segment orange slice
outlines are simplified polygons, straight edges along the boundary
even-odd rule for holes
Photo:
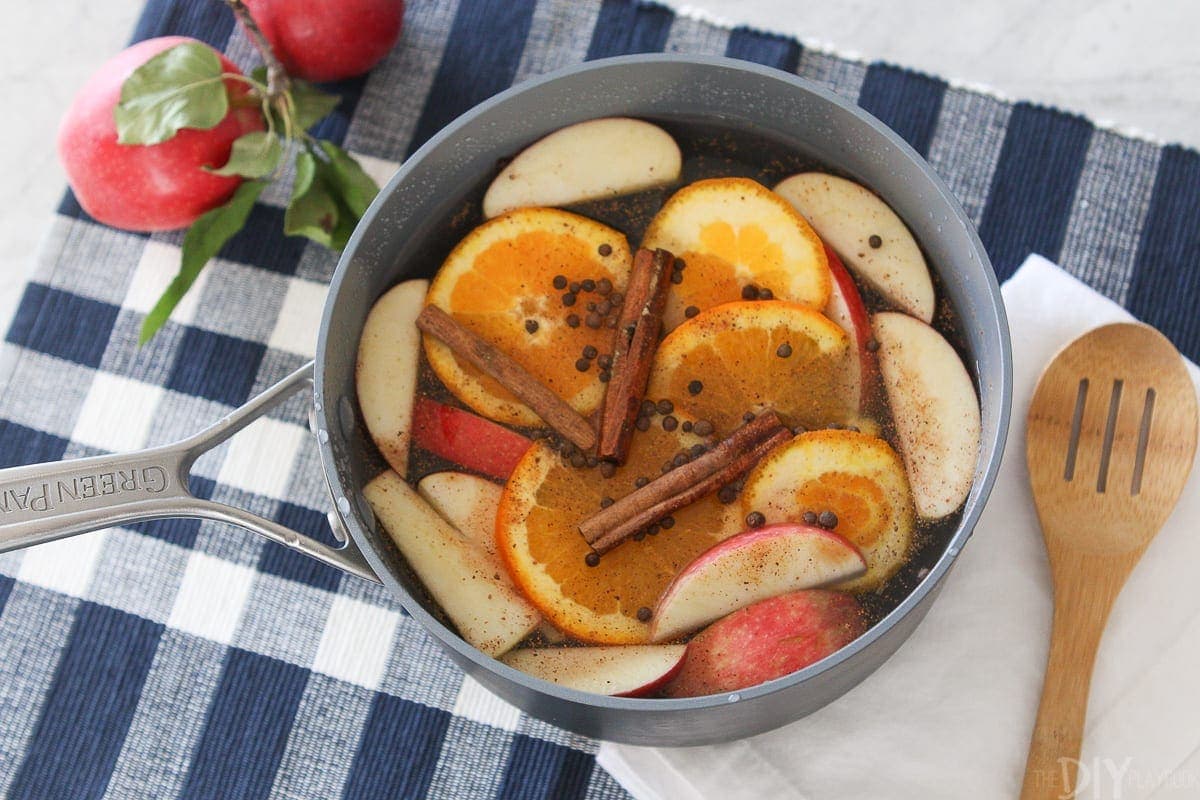
[[[739,504],[743,515],[756,511],[764,514],[768,523],[803,521],[804,512],[832,511],[839,520],[834,530],[854,543],[866,557],[868,572],[835,588],[851,591],[868,591],[879,587],[908,559],[915,522],[913,502],[902,461],[886,441],[866,434],[842,430],[825,430],[805,433],[770,453],[748,474]]]
[[[604,391],[595,366],[581,373],[574,364],[588,344],[604,353],[611,352],[613,331],[607,327],[591,328],[585,323],[588,302],[605,302],[598,292],[578,292],[574,306],[563,305],[571,283],[608,281],[616,292],[624,290],[633,259],[624,235],[593,220],[552,208],[525,208],[496,217],[473,230],[452,251],[433,280],[425,302],[447,311],[455,320],[513,358],[586,417],[598,407]],[[439,340],[424,336],[425,353],[435,373],[457,398],[479,413],[510,425],[540,426],[538,416],[493,379],[458,358]],[[558,275],[569,281],[567,288],[557,289],[553,282]],[[570,314],[581,320],[575,328],[566,323]]]
[[[680,430],[668,434],[655,424],[648,432],[634,434],[628,461],[610,478],[604,478],[598,469],[575,469],[544,444],[533,445],[511,475],[502,496],[497,521],[497,546],[519,588],[562,631],[584,641],[606,644],[648,644],[649,624],[636,619],[639,608],[653,608],[660,594],[682,568],[715,543],[738,531],[737,524],[726,530],[725,512],[737,505],[724,506],[712,495],[673,513],[673,526],[639,540],[628,540],[602,556],[597,566],[588,567],[584,559],[591,550],[575,526],[599,509],[602,497],[618,498],[631,491],[638,476],[653,478],[661,474],[662,463],[680,450],[704,440]]]
[[[680,325],[659,344],[646,395],[652,399],[669,398],[677,408],[697,419],[712,421],[719,435],[727,435],[742,422],[743,413],[774,409],[787,425],[814,428],[850,421],[856,415],[840,361],[850,342],[844,331],[820,313],[802,305],[777,301],[738,301],[717,306]]]
[[[663,321],[667,331],[684,321],[688,307],[703,310],[721,303],[742,299],[744,286],[769,289],[776,299],[801,303],[818,309],[825,308],[831,289],[831,278],[822,242],[806,221],[786,201],[757,182],[746,178],[718,178],[694,182],[673,195],[651,221],[641,245],[648,248],[665,248],[685,262],[681,283],[673,286]]]

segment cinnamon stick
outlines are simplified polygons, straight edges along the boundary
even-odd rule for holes
[[[687,505],[731,482],[748,470],[773,448],[791,439],[792,435],[773,412],[766,412],[738,429],[708,452],[690,462],[667,473],[625,496],[580,523],[578,529],[595,551],[601,553],[607,552],[635,533],[674,511]]]
[[[671,274],[675,259],[671,253],[662,249],[652,251],[642,248],[636,253],[617,327],[611,367],[611,378],[607,385],[599,423],[597,455],[602,459],[623,463],[627,456],[638,413],[646,388],[661,329]]]
[[[430,305],[425,307],[415,320],[418,328],[440,340],[456,355],[464,359],[497,381],[538,415],[550,427],[584,451],[592,448],[596,442],[595,432],[588,421],[512,358],[461,325],[442,309]]]

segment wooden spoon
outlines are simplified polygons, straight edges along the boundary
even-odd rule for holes
[[[1032,489],[1052,568],[1055,601],[1051,644],[1039,710],[1030,746],[1021,800],[1073,797],[1093,663],[1109,611],[1130,572],[1170,514],[1186,482],[1194,458],[1197,436],[1197,404],[1195,390],[1182,358],[1166,338],[1150,326],[1122,322],[1101,327],[1077,339],[1060,352],[1042,374],[1028,412],[1026,438],[1027,461]]]

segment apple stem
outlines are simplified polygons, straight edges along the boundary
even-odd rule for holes
[[[252,42],[261,55],[267,70],[267,99],[273,103],[282,97],[290,87],[290,79],[260,28],[251,15],[243,0],[225,0],[244,29]]]

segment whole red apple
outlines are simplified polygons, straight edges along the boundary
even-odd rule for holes
[[[98,221],[119,228],[136,231],[168,230],[188,226],[205,212],[225,202],[240,184],[241,178],[214,176],[201,167],[221,167],[228,159],[233,140],[248,132],[265,129],[258,107],[233,107],[219,124],[210,130],[182,129],[172,139],[153,145],[119,145],[113,111],[119,101],[122,83],[138,67],[163,50],[193,40],[185,37],[162,37],[138,42],[103,65],[78,92],[61,125],[58,135],[58,153],[72,188],[82,208]],[[226,80],[231,100],[244,96],[248,90],[243,83]],[[240,74],[236,66],[221,56],[223,70]]]
[[[386,56],[397,40],[401,30],[404,5],[403,0],[245,0],[245,4],[290,76],[317,82],[335,81],[365,73]]]

